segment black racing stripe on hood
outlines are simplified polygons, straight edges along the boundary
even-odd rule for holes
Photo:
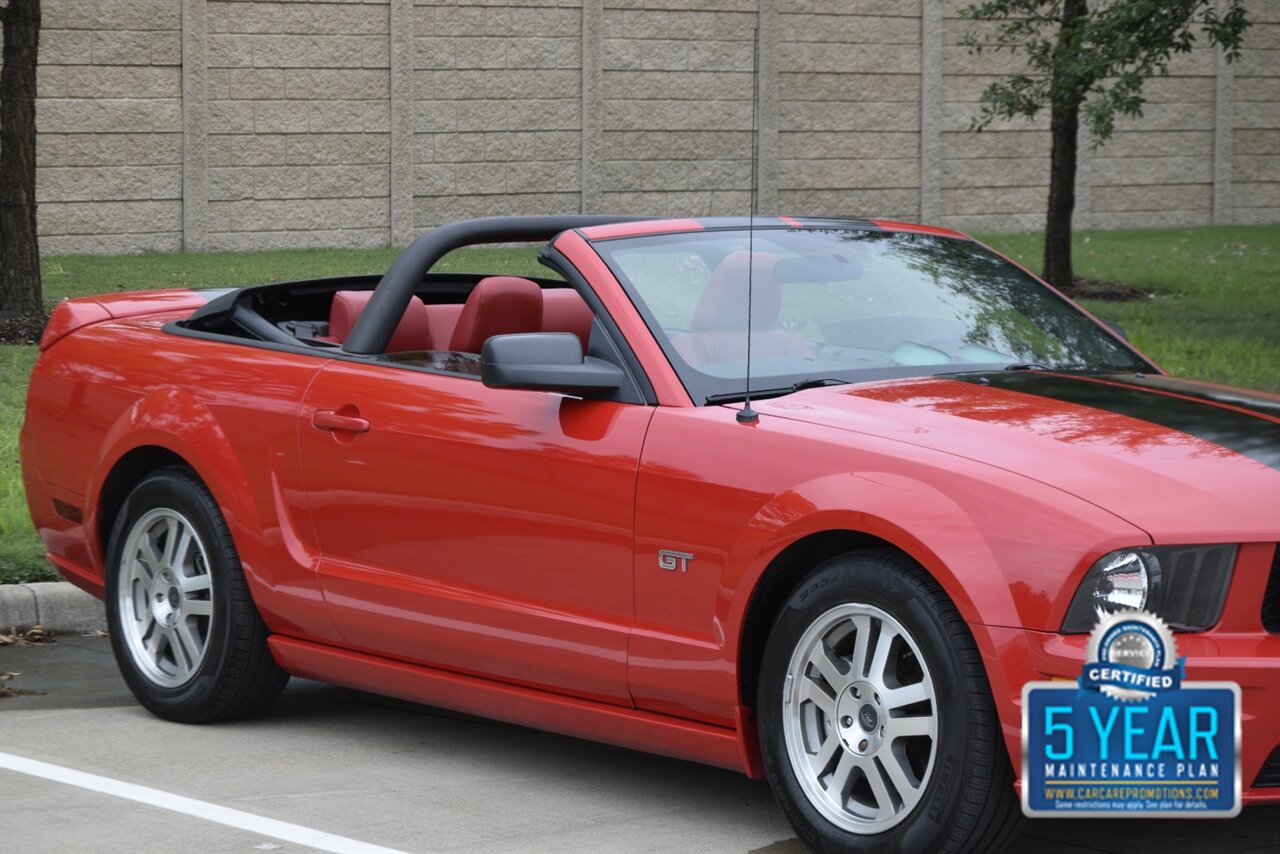
[[[1046,398],[1107,411],[1152,423],[1196,437],[1240,453],[1280,472],[1280,425],[1268,418],[1196,400],[1163,394],[1137,386],[1114,384],[1112,375],[1075,378],[1069,376],[1028,371],[956,375],[947,378]]]
[[[1163,376],[1126,374],[1110,374],[1099,378],[1111,383],[1186,396],[1222,405],[1245,409],[1268,417],[1280,419],[1280,399],[1265,396],[1240,389],[1233,389]]]

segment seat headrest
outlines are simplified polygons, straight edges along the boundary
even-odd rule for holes
[[[752,254],[745,251],[737,251],[728,255],[716,266],[692,316],[691,325],[693,330],[746,330],[748,294],[748,275]],[[752,328],[770,327],[777,322],[781,310],[782,290],[772,271],[778,259],[774,255],[756,252],[754,256],[754,268],[750,269]]]
[[[452,340],[453,334],[462,311],[463,304],[433,304],[428,306],[428,316],[431,340],[436,347],[441,349],[447,348]]]
[[[400,352],[432,349],[426,305],[414,295],[410,301],[386,348],[386,352]],[[330,310],[330,336],[341,342],[345,341],[360,315],[364,311],[373,295],[373,291],[339,291],[334,294]]]
[[[577,335],[585,352],[591,332],[594,314],[579,294],[570,288],[558,288],[542,291],[542,332],[567,332]]]
[[[481,353],[485,340],[495,335],[541,331],[543,303],[541,288],[531,280],[509,276],[493,276],[481,280],[471,292],[458,319],[449,350],[471,353]]]

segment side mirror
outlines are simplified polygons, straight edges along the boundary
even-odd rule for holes
[[[481,380],[487,387],[549,391],[579,395],[616,390],[624,383],[625,376],[621,369],[606,361],[591,357],[584,357],[581,343],[575,335],[568,333],[523,333],[494,336],[486,341],[482,349]]]
[[[1102,321],[1104,325],[1123,340],[1128,341],[1129,339],[1124,329],[1118,324],[1106,321]]]

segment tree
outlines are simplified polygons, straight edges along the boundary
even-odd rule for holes
[[[1048,108],[1052,141],[1050,183],[1045,236],[1044,278],[1062,290],[1072,289],[1071,234],[1077,167],[1077,140],[1082,110],[1096,148],[1111,137],[1117,115],[1141,116],[1144,84],[1151,76],[1166,75],[1172,55],[1191,51],[1198,31],[1206,35],[1210,45],[1222,48],[1229,62],[1239,57],[1243,33],[1249,25],[1241,0],[1223,0],[1218,7],[1200,0],[1103,0],[1090,9],[1088,0],[989,0],[962,9],[962,18],[998,23],[994,37],[984,43],[972,30],[962,40],[973,52],[1006,50],[1025,54],[1029,73],[1016,73],[992,84],[981,95],[981,109],[971,128],[981,130],[996,120],[1035,116]]]
[[[43,316],[35,201],[36,149],[35,99],[41,8],[40,0],[9,0],[0,4],[0,24],[3,28],[3,66],[0,70],[0,314],[11,313],[36,317]]]

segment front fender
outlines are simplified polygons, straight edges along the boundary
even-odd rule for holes
[[[937,579],[981,644],[985,625],[1054,628],[1087,564],[1113,548],[1150,542],[1144,533],[1118,517],[1046,484],[963,457],[890,439],[764,416],[754,427],[741,427],[716,408],[658,408],[647,436],[637,489],[635,582],[637,626],[630,643],[629,680],[638,706],[725,725],[733,721],[743,682],[764,642],[776,612],[808,566],[793,565],[789,556],[804,553],[811,564],[832,553],[824,542],[816,552],[785,551],[818,533],[851,533],[889,544],[913,558]],[[687,572],[663,563],[664,553],[685,554]]]
[[[726,562],[724,584],[738,593],[725,617],[728,624],[738,625],[762,576],[787,547],[807,537],[829,531],[846,531],[869,535],[887,542],[919,562],[946,590],[968,623],[989,621],[1012,625],[1018,619],[1016,604],[989,545],[970,515],[951,497],[927,483],[890,471],[836,473],[795,486],[766,503],[751,521]]]
[[[1055,631],[1084,571],[1100,556],[1117,547],[1148,541],[1145,534],[1117,517],[1065,493],[1015,474],[957,460],[937,484],[899,472],[876,470],[827,475],[802,483],[773,497],[754,516],[726,562],[722,589],[736,591],[732,599],[724,602],[723,624],[732,628],[727,648],[736,651],[734,671],[742,679],[747,629],[762,630],[762,623],[746,619],[768,573],[778,567],[778,557],[789,547],[813,535],[837,530],[873,536],[911,556],[938,581],[964,618],[981,653],[1011,758],[1017,754],[1020,725],[1019,696],[1032,670],[1025,645],[1009,642],[1012,626]],[[754,742],[746,732],[742,736],[749,768],[755,768]]]
[[[1081,577],[1093,560],[1118,547],[1150,542],[1143,532],[1115,516],[1059,490],[1015,474],[956,458],[946,470],[934,469],[930,481],[906,472],[871,470],[827,475],[799,484],[772,498],[755,514],[725,565],[724,588],[736,591],[724,614],[726,625],[740,626],[761,580],[784,549],[810,535],[828,531],[849,531],[880,538],[915,559],[938,581],[969,625],[1013,626],[1055,631]]]

